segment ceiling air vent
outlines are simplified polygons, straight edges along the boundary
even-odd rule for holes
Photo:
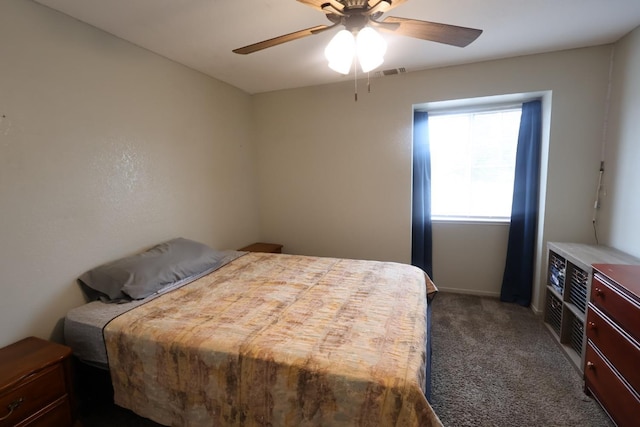
[[[401,68],[396,68],[379,71],[376,72],[376,77],[390,76],[399,74],[406,73],[406,69],[403,67],[399,67]]]
[[[387,70],[377,71],[376,72],[376,77],[394,76],[394,75],[398,74],[402,74],[407,72],[407,69],[403,67],[399,67],[401,68],[391,68]]]

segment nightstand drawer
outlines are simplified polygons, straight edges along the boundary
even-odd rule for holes
[[[25,420],[15,427],[53,427],[68,426],[72,424],[71,413],[71,409],[69,400],[67,396],[60,398],[42,411]]]
[[[0,422],[0,427],[13,426],[27,417],[53,402],[66,394],[65,383],[65,373],[62,364],[57,364],[33,374],[22,380],[18,386],[0,397],[0,418],[4,417],[10,412],[9,408],[14,407],[10,416]]]

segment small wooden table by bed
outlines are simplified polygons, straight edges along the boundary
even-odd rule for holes
[[[0,349],[0,426],[70,426],[74,424],[74,412],[70,362],[71,348],[34,337],[29,337]]]
[[[269,243],[257,242],[239,249],[241,251],[255,252],[272,253],[282,253],[282,249],[283,245],[279,244]]]

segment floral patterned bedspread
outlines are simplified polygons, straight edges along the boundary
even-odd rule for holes
[[[258,253],[248,253],[209,275],[136,308],[110,321],[104,331],[116,403],[158,423],[175,426],[442,426],[424,396],[427,294],[436,292],[433,283],[420,269],[402,264],[368,261]]]

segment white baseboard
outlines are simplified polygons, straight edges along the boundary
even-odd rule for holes
[[[444,287],[438,287],[439,292],[448,293],[454,293],[481,296],[499,298],[501,293],[497,292],[485,291],[465,289],[454,288]],[[543,315],[543,311],[532,305],[529,308],[533,311],[534,315],[539,316]]]
[[[543,315],[543,310],[539,309],[539,308],[532,305],[530,307],[532,311],[533,311],[536,316],[540,316]]]
[[[437,286],[440,292],[453,293],[472,295],[480,296],[495,297],[499,297],[501,293],[497,292],[487,291],[467,289],[454,288]]]

